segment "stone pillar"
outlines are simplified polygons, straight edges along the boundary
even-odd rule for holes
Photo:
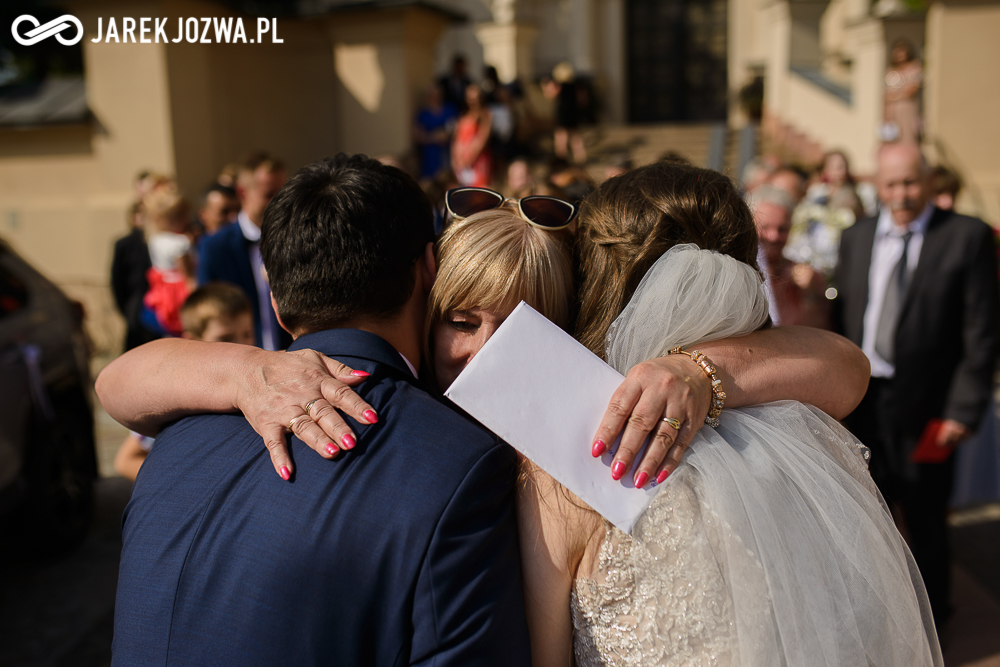
[[[532,25],[517,22],[505,23],[489,22],[478,24],[475,28],[476,36],[483,48],[484,64],[496,67],[500,80],[506,84],[515,80],[530,81],[534,76],[534,46],[539,30]]]
[[[570,59],[575,69],[578,74],[593,74],[595,70],[595,41],[594,4],[591,0],[571,0],[569,11],[569,43]]]
[[[434,47],[451,17],[417,5],[400,9],[347,12],[328,17],[329,32],[334,52],[334,67],[338,81],[337,104],[338,142],[340,149],[347,152],[362,152],[375,156],[387,154],[400,156],[410,148],[410,133],[414,109],[420,95],[433,79]]]

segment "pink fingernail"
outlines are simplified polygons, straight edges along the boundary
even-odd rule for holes
[[[613,479],[617,481],[624,475],[625,469],[625,465],[622,461],[618,461],[613,464],[612,469],[612,475]]]
[[[635,485],[638,489],[644,487],[650,476],[644,471],[639,473],[635,479]]]
[[[606,449],[606,444],[601,440],[596,440],[592,447],[592,457],[596,458],[600,457]]]
[[[374,424],[378,422],[378,418],[376,413],[372,410],[368,409],[363,412],[363,416],[370,424]]]
[[[279,469],[279,474],[283,480],[288,481],[290,478],[290,473],[289,469],[285,466],[281,466]]]
[[[356,441],[354,437],[350,434],[346,434],[341,437],[344,448],[349,450],[355,447]]]
[[[349,373],[353,376],[358,377],[369,377],[370,373],[360,370],[354,370]]]
[[[666,480],[670,473],[666,470],[662,470],[659,474],[656,479],[657,484],[662,484]]]
[[[326,446],[326,452],[332,456],[336,456],[340,450],[332,443],[328,443]]]

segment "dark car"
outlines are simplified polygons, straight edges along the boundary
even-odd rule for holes
[[[97,476],[93,415],[90,396],[89,352],[83,329],[83,310],[79,303],[72,301],[0,240],[0,520],[4,529],[4,543],[15,550],[36,553],[66,547],[80,540],[89,529],[93,503],[93,483]]]

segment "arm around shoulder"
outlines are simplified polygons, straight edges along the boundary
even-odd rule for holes
[[[209,343],[179,339],[161,339],[138,347],[120,356],[103,369],[95,382],[95,388],[102,405],[115,420],[134,431],[154,437],[163,425],[178,418],[202,412],[229,412],[237,409],[237,391],[241,382],[249,382],[256,359],[263,351],[249,346],[226,343]]]
[[[864,396],[870,376],[870,366],[867,358],[858,347],[840,335],[811,327],[789,326],[762,330],[740,338],[729,339],[700,346],[712,359],[723,373],[723,381],[728,396],[726,404],[730,408],[781,400],[795,400],[815,406],[836,419],[842,419],[852,412]]]

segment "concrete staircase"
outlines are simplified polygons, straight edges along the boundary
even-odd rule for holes
[[[613,126],[601,126],[591,129],[584,134],[592,169],[601,172],[607,166],[629,157],[636,166],[648,164],[661,158],[670,152],[680,155],[695,165],[719,170],[734,178],[738,178],[745,162],[756,156],[756,129],[731,131],[722,123],[714,124],[680,124]]]

